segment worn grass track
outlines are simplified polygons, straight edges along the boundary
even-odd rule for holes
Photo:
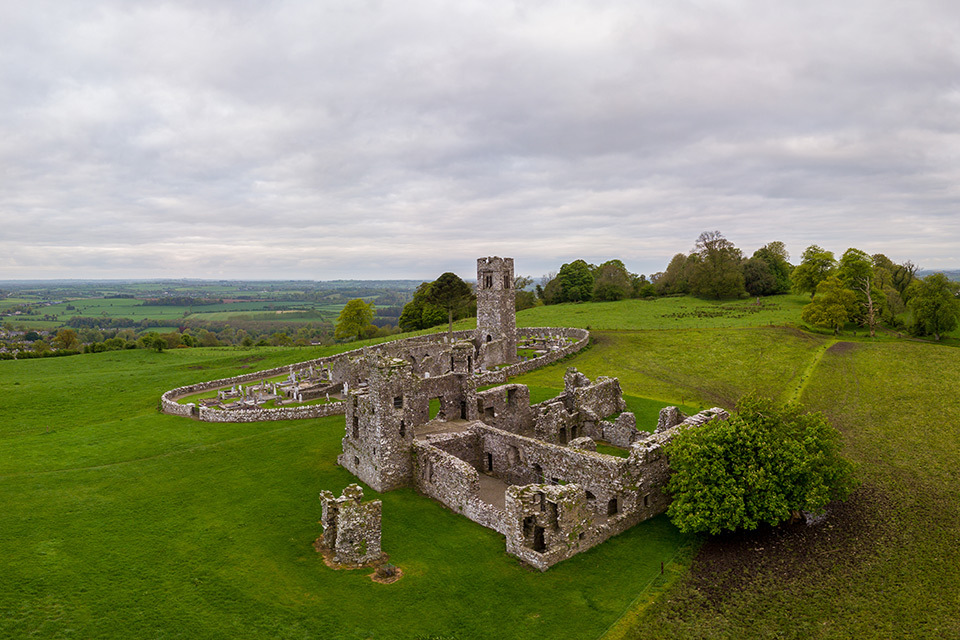
[[[960,378],[960,360],[957,349],[913,342],[847,343],[827,349],[800,397],[812,409],[822,410],[843,433],[846,454],[858,463],[863,486],[845,505],[836,505],[824,525],[717,538],[705,545],[689,573],[634,624],[629,637],[764,638],[956,638],[960,636],[960,411],[955,382]]]

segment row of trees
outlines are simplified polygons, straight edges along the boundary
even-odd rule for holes
[[[536,288],[537,297],[545,304],[588,301],[611,301],[629,298],[647,298],[656,296],[686,294],[718,299],[743,297],[747,295],[764,296],[790,292],[791,286],[789,256],[782,242],[773,242],[759,249],[749,259],[717,230],[699,235],[692,253],[678,253],[671,260],[665,271],[652,274],[649,279],[645,275],[630,273],[621,260],[611,260],[596,266],[580,259],[563,265],[557,273],[547,274]]]
[[[904,323],[898,318],[908,309],[912,311],[911,331],[917,335],[931,335],[937,340],[960,323],[960,301],[957,297],[957,285],[939,273],[920,280],[916,277],[917,266],[909,261],[897,264],[882,254],[870,255],[859,249],[849,248],[838,261],[833,253],[813,244],[803,252],[800,264],[794,267],[783,242],[774,241],[758,249],[748,258],[717,230],[699,235],[692,252],[675,254],[664,272],[653,273],[650,277],[630,273],[620,260],[612,260],[596,266],[580,259],[563,265],[558,273],[546,275],[536,289],[537,297],[545,304],[687,294],[716,299],[777,295],[791,292],[810,293],[812,301],[803,311],[804,322],[838,331],[849,321],[867,327],[872,336],[881,322],[903,329]]]
[[[656,295],[645,275],[630,274],[621,260],[611,260],[598,265],[590,264],[581,259],[561,265],[559,272],[545,275],[535,289],[537,298],[545,304],[555,304],[567,302],[598,301],[613,301],[628,298],[648,297]]]
[[[654,274],[650,278],[657,295],[686,294],[715,299],[736,298],[748,295],[763,296],[787,293],[791,290],[791,267],[784,243],[778,241],[772,242],[755,251],[751,258],[745,258],[741,251],[718,231],[703,232],[698,238],[693,251],[689,254],[679,253],[672,258],[665,271]]]
[[[960,284],[950,281],[941,273],[932,274],[922,279],[916,277],[917,267],[910,261],[898,265],[882,254],[870,255],[860,249],[850,248],[836,261],[832,253],[814,244],[805,250],[801,264],[794,269],[792,279],[795,291],[811,293],[811,302],[802,311],[802,320],[814,325],[833,329],[836,334],[850,321],[867,328],[873,337],[877,328],[882,322],[897,327],[903,326],[898,316],[909,308],[912,312],[911,330],[915,335],[932,336],[938,341],[945,332],[953,330],[960,320]]]

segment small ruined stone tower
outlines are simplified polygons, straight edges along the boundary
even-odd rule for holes
[[[413,377],[410,364],[401,360],[373,355],[370,364],[369,384],[364,388],[351,391],[346,399],[346,432],[342,442],[343,448],[337,462],[377,491],[382,492],[409,485],[412,478],[412,424],[426,422],[426,416],[416,414],[410,400],[410,387]]]
[[[333,552],[333,561],[338,564],[349,565],[358,565],[378,561],[383,555],[381,548],[381,521],[382,503],[379,499],[362,504],[363,490],[358,484],[351,484],[343,490],[341,497],[337,498],[331,491],[321,491],[319,498],[322,504],[322,520],[323,534],[319,540],[320,546]]]
[[[485,366],[515,362],[517,358],[517,341],[515,311],[514,264],[512,258],[488,257],[477,259],[477,327],[475,336],[477,341],[481,364]]]

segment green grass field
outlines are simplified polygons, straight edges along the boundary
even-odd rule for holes
[[[310,546],[320,532],[320,489],[340,490],[355,479],[336,464],[344,418],[247,424],[202,423],[157,413],[158,395],[173,387],[291,363],[355,347],[302,348],[135,350],[52,359],[0,362],[0,555],[0,637],[77,638],[634,638],[960,638],[960,405],[956,400],[960,350],[924,343],[815,335],[790,327],[789,298],[758,313],[692,314],[700,304],[686,299],[571,305],[526,310],[517,316],[521,325],[593,326],[594,343],[584,353],[514,380],[530,385],[533,403],[558,394],[566,367],[575,366],[589,376],[617,375],[641,429],[651,429],[663,404],[681,404],[688,411],[715,405],[729,407],[744,392],[799,399],[826,413],[843,432],[847,455],[858,463],[863,486],[849,503],[860,518],[841,533],[821,524],[818,542],[785,571],[775,540],[748,547],[752,565],[724,576],[723,591],[705,589],[711,561],[695,554],[703,539],[682,535],[661,516],[541,574],[524,568],[504,553],[503,538],[406,489],[384,494],[383,547],[406,576],[394,585],[377,585],[360,573],[328,570]],[[736,539],[709,543],[728,549]]]
[[[710,301],[687,297],[658,298],[647,300],[637,299],[602,303],[568,304],[537,307],[523,311],[517,317],[518,326],[565,326],[603,330],[630,330],[753,327],[797,323],[800,309],[810,301],[808,296],[786,295],[765,298],[759,306],[754,299],[733,301]]]
[[[636,592],[656,577],[661,560],[668,562],[689,542],[661,517],[543,574],[523,567],[505,554],[502,537],[408,490],[384,494],[384,548],[407,575],[395,585],[376,585],[362,572],[336,572],[325,567],[310,545],[320,532],[318,491],[325,488],[338,492],[354,478],[334,463],[343,432],[343,418],[254,424],[210,424],[158,414],[157,396],[169,387],[315,357],[317,349],[264,349],[250,350],[122,351],[60,359],[0,362],[2,404],[0,474],[0,551],[5,559],[0,591],[0,637],[312,637],[335,638],[452,637],[596,637],[629,606]],[[611,577],[609,566],[624,568]]]

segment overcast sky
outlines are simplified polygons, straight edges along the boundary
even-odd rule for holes
[[[747,254],[773,240],[785,241],[793,261],[813,242],[840,254],[850,246],[932,268],[960,267],[960,4],[953,0],[887,0],[545,2],[380,0],[69,2],[0,0],[0,278],[434,278],[445,270],[472,277],[478,255],[514,256],[518,273],[538,276],[578,257],[595,263],[617,257],[638,274],[663,270],[673,253],[690,251],[701,231],[719,230]]]

